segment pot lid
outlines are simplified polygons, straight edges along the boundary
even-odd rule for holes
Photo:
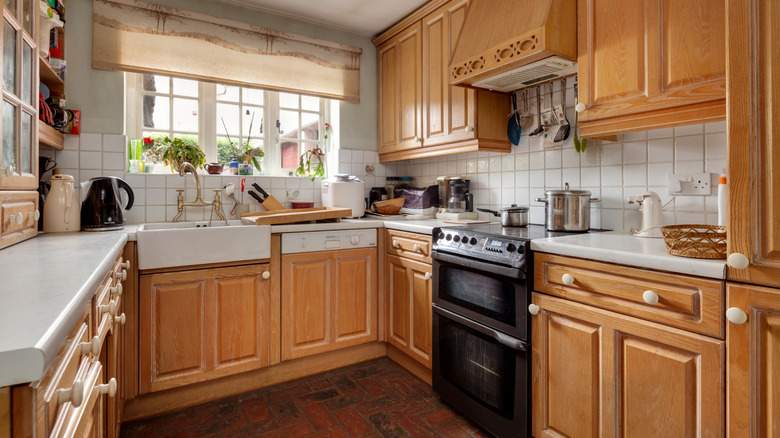
[[[591,192],[587,190],[573,190],[569,189],[569,184],[566,182],[564,188],[562,189],[549,190],[545,191],[545,196],[555,195],[574,196],[586,196],[590,197]]]
[[[530,209],[529,208],[528,206],[518,206],[515,204],[510,205],[512,206],[501,208],[501,211],[514,212],[526,212]]]

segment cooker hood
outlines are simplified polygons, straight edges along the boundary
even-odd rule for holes
[[[577,40],[576,0],[471,0],[463,26],[450,61],[450,81],[452,85],[468,86],[508,92],[526,87],[534,83],[571,74],[576,72]]]

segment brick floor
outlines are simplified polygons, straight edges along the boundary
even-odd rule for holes
[[[141,437],[148,438],[174,437],[178,438],[211,437],[217,438],[266,437],[342,437],[346,438],[363,437],[488,437],[487,433],[442,403],[430,387],[386,357],[200,405],[152,418],[123,424],[121,430],[121,438]]]

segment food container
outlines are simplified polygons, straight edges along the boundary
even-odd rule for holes
[[[314,203],[310,201],[291,201],[291,205],[292,209],[312,208],[314,207]]]
[[[326,207],[331,207],[352,208],[352,217],[360,217],[364,215],[365,209],[365,203],[364,182],[355,177],[345,174],[338,174],[333,177],[327,179],[322,182],[322,204]]]
[[[509,207],[501,208],[500,212],[492,210],[479,208],[477,210],[484,212],[491,213],[497,217],[501,216],[501,225],[505,227],[521,227],[529,225],[529,206],[519,206],[513,204]]]
[[[570,190],[567,182],[563,190],[549,190],[545,192],[545,197],[536,199],[537,202],[542,202],[546,204],[545,211],[545,226],[548,231],[565,231],[582,232],[587,231],[590,227],[590,203],[600,202],[598,198],[591,198],[591,192],[586,190]]]

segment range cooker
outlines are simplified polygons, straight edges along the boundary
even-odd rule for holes
[[[437,228],[433,230],[433,359],[432,382],[434,391],[445,401],[497,437],[530,437],[531,371],[530,320],[527,309],[531,299],[533,272],[530,239],[565,235],[571,233],[549,232],[541,225],[530,225],[526,227],[502,227],[496,223],[455,228]]]

